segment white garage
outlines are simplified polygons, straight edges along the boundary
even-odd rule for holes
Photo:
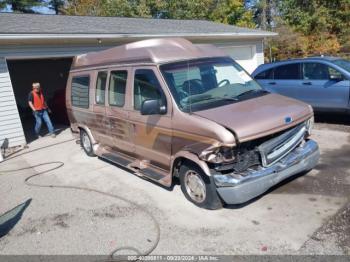
[[[253,71],[256,67],[264,62],[263,47],[263,38],[275,36],[275,33],[232,26],[207,21],[193,20],[149,19],[137,18],[68,16],[1,13],[0,18],[0,146],[6,139],[11,147],[23,145],[31,141],[33,118],[27,104],[27,95],[31,89],[31,82],[41,82],[44,86],[44,95],[54,109],[58,101],[64,101],[64,95],[65,83],[73,56],[92,51],[101,50],[125,43],[149,38],[170,37],[183,37],[195,43],[211,43],[223,49],[249,72]],[[67,125],[64,110],[58,106],[52,117],[56,126]]]

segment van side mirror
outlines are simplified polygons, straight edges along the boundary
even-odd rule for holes
[[[155,99],[148,99],[150,100],[145,100],[142,102],[141,109],[141,114],[144,115],[150,115],[165,114],[166,112],[166,106],[162,106],[160,105],[160,101]]]

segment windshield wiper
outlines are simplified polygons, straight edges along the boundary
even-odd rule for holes
[[[209,100],[218,99],[230,101],[237,101],[238,99],[234,97],[208,97],[206,98],[205,98],[195,101],[196,102],[206,101]]]
[[[234,98],[238,98],[237,99],[243,96],[245,96],[252,93],[268,93],[268,91],[260,89],[251,89],[249,90],[248,90],[236,96],[234,96]]]
[[[237,101],[240,100],[234,97],[219,97],[223,100],[232,101]]]

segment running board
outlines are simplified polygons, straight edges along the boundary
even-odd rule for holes
[[[152,167],[139,168],[139,161],[133,161],[132,159],[121,154],[108,152],[105,152],[100,155],[100,157],[118,165],[125,167],[132,171],[138,176],[148,179],[163,185],[163,186],[170,187],[172,182],[171,175],[165,171],[162,171]]]
[[[150,168],[144,168],[146,169],[141,169],[140,172],[141,172],[152,179],[158,181],[164,178],[164,176]]]
[[[157,169],[150,167],[147,168],[139,169],[138,173],[143,177],[150,180],[154,181],[164,186],[169,187],[170,187],[172,182],[170,174],[164,171],[161,171]]]
[[[129,164],[133,162],[132,161],[120,155],[119,155],[112,153],[105,153],[101,155],[101,159],[102,158],[106,159],[116,164],[123,166],[128,167]]]

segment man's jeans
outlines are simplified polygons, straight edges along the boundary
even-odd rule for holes
[[[39,136],[40,131],[42,123],[42,119],[45,122],[47,127],[50,134],[53,134],[54,132],[54,128],[52,124],[49,116],[47,110],[39,110],[41,111],[36,111],[33,113],[36,121],[34,130],[36,135]]]

